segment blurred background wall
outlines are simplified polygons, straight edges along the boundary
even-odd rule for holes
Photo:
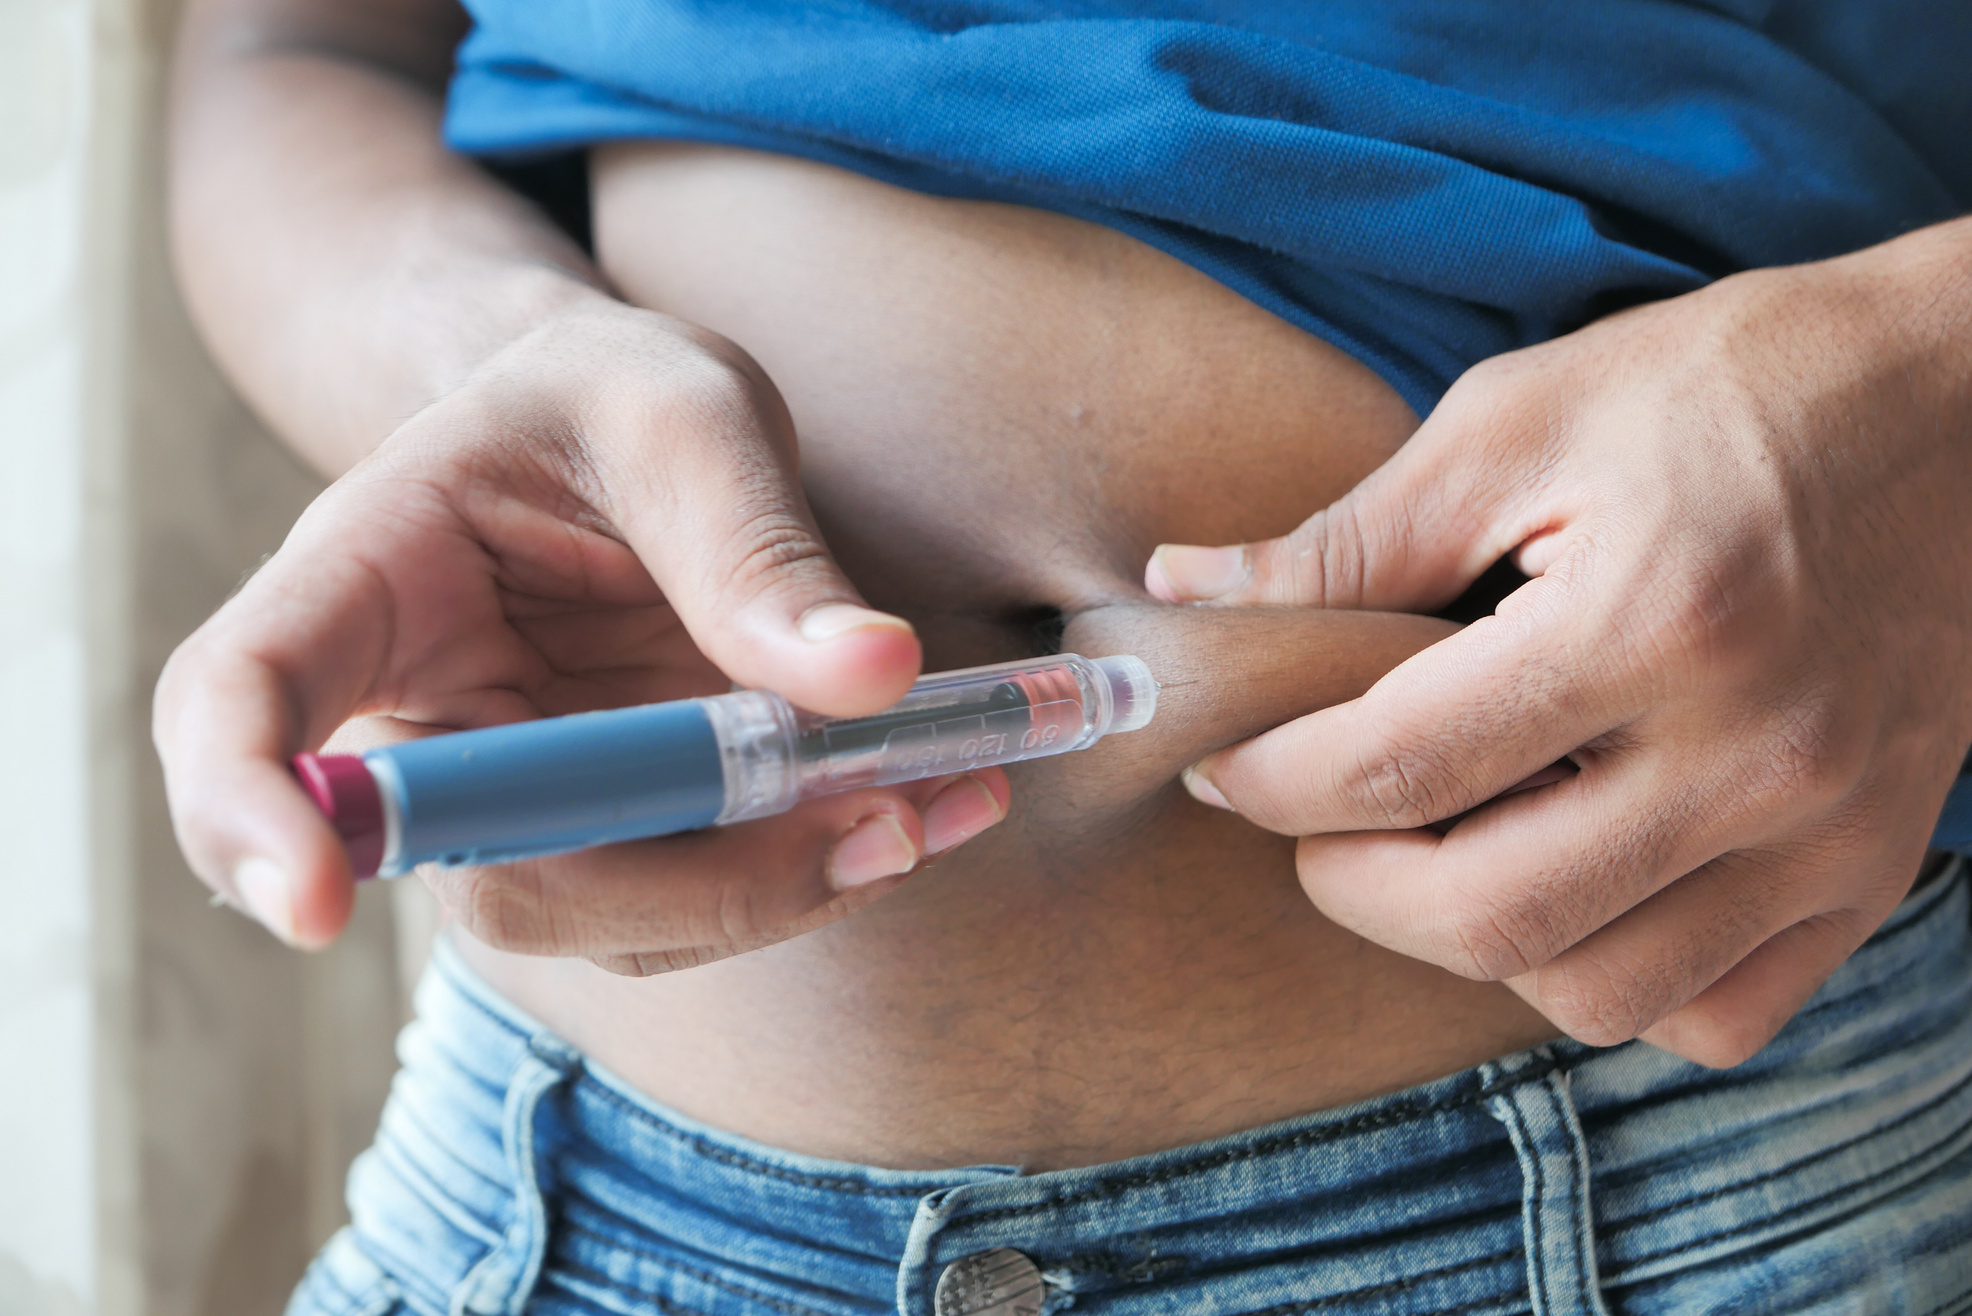
[[[311,1253],[342,1219],[341,1180],[349,1158],[367,1142],[392,1069],[390,1045],[428,932],[420,891],[365,891],[352,934],[321,956],[291,953],[229,910],[213,908],[176,853],[147,732],[149,691],[168,652],[266,555],[318,486],[269,439],[218,378],[185,319],[168,270],[161,195],[163,79],[176,5],[168,0],[0,0],[0,674],[0,1020],[0,1316],[252,1316],[278,1312]]]

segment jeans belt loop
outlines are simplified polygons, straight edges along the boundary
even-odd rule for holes
[[[1486,1101],[1488,1112],[1505,1124],[1520,1163],[1523,1179],[1522,1217],[1530,1302],[1535,1316],[1609,1316],[1599,1289],[1586,1141],[1572,1101],[1568,1071],[1557,1064],[1551,1048],[1545,1046],[1480,1067],[1482,1078],[1493,1094]]]
[[[450,1316],[520,1316],[537,1282],[545,1255],[549,1223],[542,1179],[543,1161],[539,1123],[542,1099],[580,1072],[581,1055],[560,1039],[545,1032],[534,1035],[509,1081],[502,1116],[502,1144],[515,1196],[514,1214],[501,1243],[472,1267],[454,1292]]]

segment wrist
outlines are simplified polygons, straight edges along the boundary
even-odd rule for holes
[[[605,519],[617,519],[615,490],[640,487],[650,479],[653,451],[671,451],[665,470],[675,473],[701,457],[717,464],[721,440],[741,434],[770,434],[784,440],[792,479],[792,430],[772,383],[744,351],[717,334],[661,313],[634,307],[598,289],[518,279],[489,293],[503,319],[504,334],[485,337],[485,351],[455,360],[456,375],[433,388],[430,399],[382,441],[384,449],[422,454],[415,459],[478,468],[494,450],[496,468],[520,448],[556,469],[556,480],[579,492]]]
[[[397,327],[379,331],[367,346],[331,347],[322,378],[344,386],[331,390],[333,401],[303,381],[279,375],[272,382],[287,389],[281,398],[253,399],[284,439],[330,479],[341,475],[365,457],[408,419],[460,390],[516,352],[527,340],[551,336],[573,320],[625,307],[578,273],[542,261],[491,259],[449,261],[444,268],[401,283],[393,293],[370,299],[369,311]],[[346,387],[352,376],[364,382],[357,390]],[[335,317],[337,322],[355,326],[356,317]],[[304,415],[296,403],[312,408]]]
[[[402,310],[426,326],[416,364],[419,394],[427,400],[446,396],[530,340],[548,340],[568,334],[570,327],[632,311],[584,272],[525,258],[494,258],[470,267],[448,270],[405,299]]]
[[[1746,270],[1687,296],[1694,314],[1680,319],[1679,352],[1698,344],[1697,355],[1688,359],[1714,383],[1738,387],[1781,433],[1824,434],[1832,417],[1846,415],[1876,438],[1887,431],[1940,433],[1972,417],[1972,221],[1953,221],[1855,252],[1803,265]]]
[[[1857,336],[1873,339],[1872,349],[1886,357],[1885,366],[1945,430],[1955,418],[1961,426],[1972,419],[1972,217],[1925,228],[1828,263],[1843,266],[1868,287],[1871,314],[1866,324],[1856,325]]]

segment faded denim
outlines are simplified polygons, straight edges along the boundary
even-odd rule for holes
[[[1002,1166],[915,1173],[824,1161],[752,1143],[656,1106],[528,1020],[442,950],[427,978],[376,1144],[351,1171],[352,1225],[332,1241],[297,1291],[288,1316],[511,1314],[609,1316],[931,1316],[934,1287],[945,1265],[979,1250],[1010,1246],[1034,1259],[1047,1283],[1046,1311],[1092,1316],[1400,1316],[1891,1313],[1926,1316],[1972,1311],[1972,905],[1963,861],[1909,899],[1764,1052],[1733,1071],[1708,1071],[1638,1043],[1604,1050],[1559,1042],[1385,1097],[1177,1150],[1091,1168],[1027,1175]]]

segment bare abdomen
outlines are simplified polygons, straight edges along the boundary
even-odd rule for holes
[[[1394,451],[1416,424],[1407,407],[1369,371],[1178,262],[1114,232],[1040,211],[923,197],[809,163],[710,148],[642,144],[612,148],[597,159],[599,253],[627,298],[723,332],[757,357],[785,394],[801,436],[804,479],[834,550],[870,599],[919,625],[934,669],[1022,655],[1056,635],[1082,653],[1142,652],[1168,685],[1156,726],[1084,754],[1018,769],[1010,819],[843,924],[737,959],[646,981],[468,948],[474,963],[521,1004],[657,1099],[760,1141],[820,1155],[900,1167],[1012,1162],[1038,1168],[1095,1162],[1198,1140],[1441,1075],[1553,1033],[1504,989],[1462,981],[1368,945],[1319,916],[1297,886],[1291,842],[1195,804],[1171,783],[1177,769],[1213,747],[1355,693],[1449,627],[1428,619],[1328,612],[1257,612],[1159,606],[1140,591],[1142,564],[1158,541],[1225,543],[1282,533],[1345,491]]]

